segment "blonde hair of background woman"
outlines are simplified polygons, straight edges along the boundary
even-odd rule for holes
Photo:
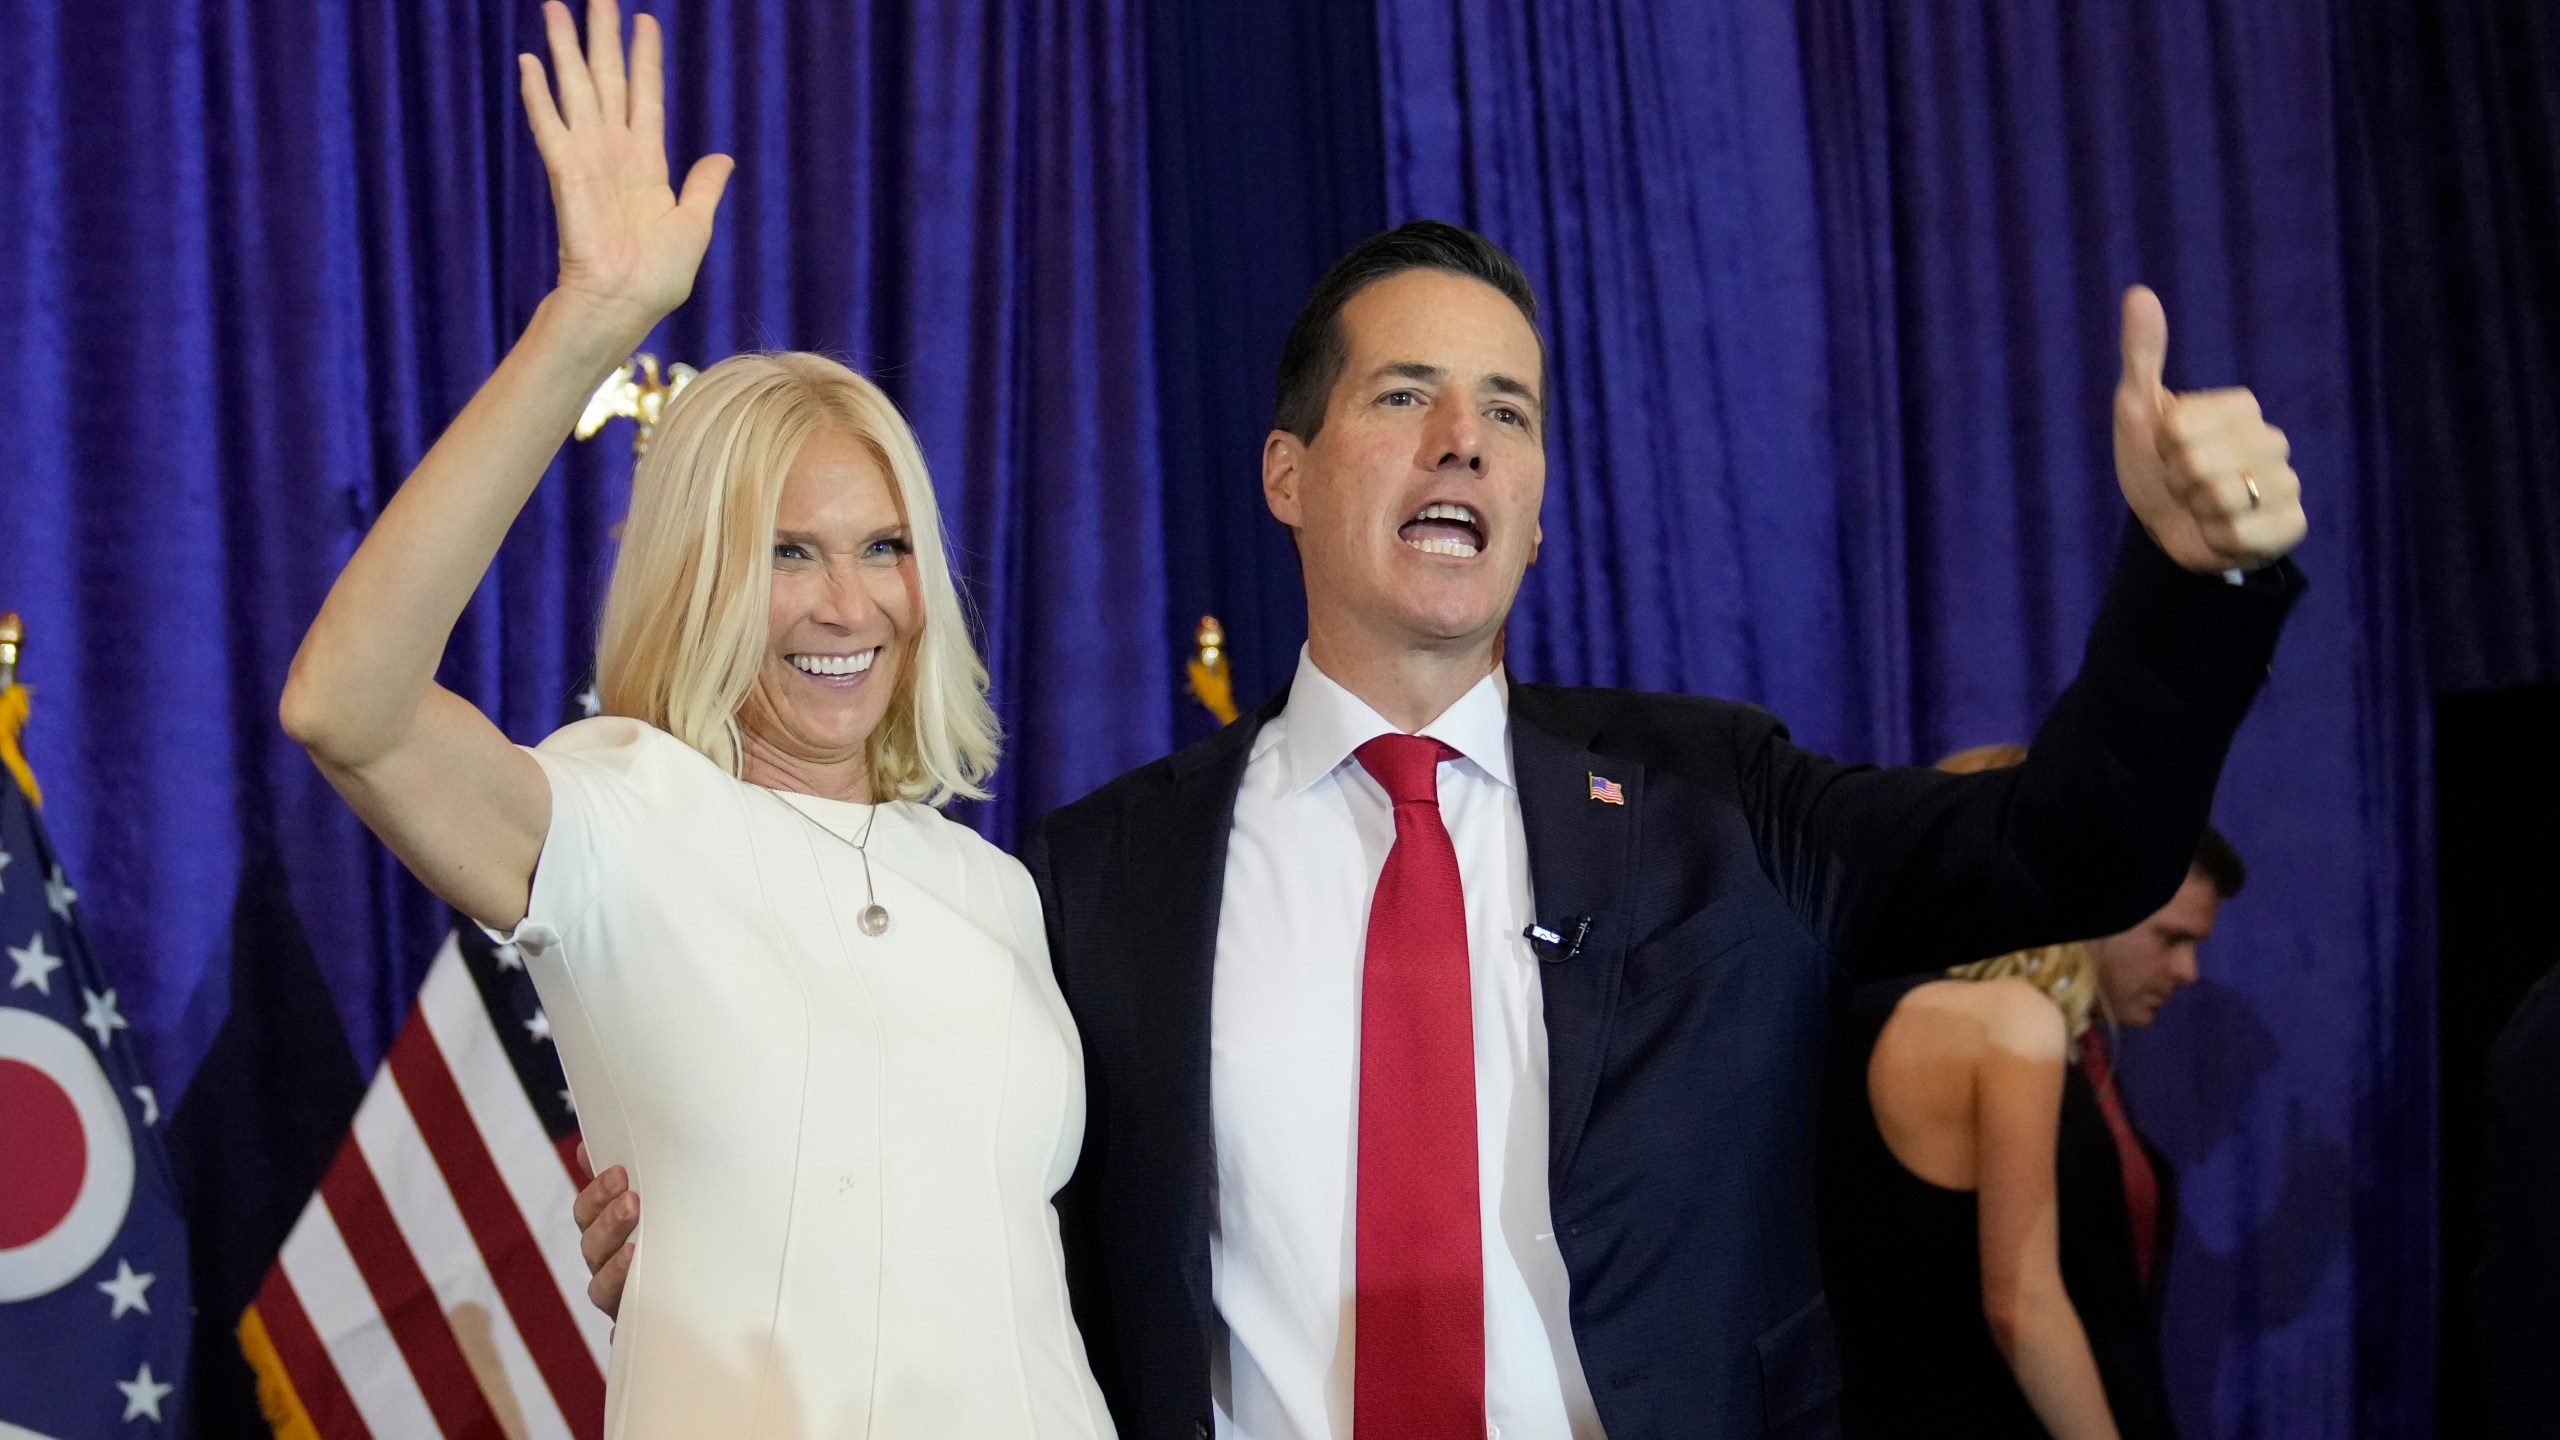
[[[2035,985],[2061,1010],[2066,1019],[2069,1036],[2075,1041],[2088,1029],[2100,1004],[2091,956],[2084,941],[2037,947],[1950,968],[1946,973],[1952,978],[1967,980],[2022,978]]]
[[[598,663],[600,709],[658,726],[738,776],[744,761],[738,720],[767,654],[774,525],[786,476],[809,437],[826,430],[869,448],[891,479],[912,544],[924,623],[866,754],[873,797],[941,804],[955,797],[981,798],[1000,751],[1000,728],[987,698],[988,673],[975,648],[947,556],[930,476],[912,429],[880,388],[836,361],[802,351],[738,354],[705,370],[670,403],[649,452],[638,467],[602,619]]]
[[[1969,981],[2019,977],[2037,986],[2065,1015],[2070,1038],[2075,1041],[2088,1029],[2101,1002],[2095,978],[2094,962],[2085,942],[2072,942],[2033,948],[1949,968],[1948,976]],[[2024,746],[1997,743],[1956,752],[1940,760],[1935,768],[1950,773],[1966,774],[2011,767],[2023,762],[2028,752]]]

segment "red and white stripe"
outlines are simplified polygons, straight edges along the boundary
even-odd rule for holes
[[[323,1440],[346,1437],[530,1437],[534,1440],[588,1440],[601,1435],[608,1322],[588,1304],[571,1207],[579,1178],[572,1158],[552,1142],[499,1041],[456,944],[449,938],[431,967],[417,1006],[360,1106],[351,1132],[286,1242],[257,1302],[278,1356]]]

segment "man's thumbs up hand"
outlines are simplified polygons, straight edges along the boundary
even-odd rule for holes
[[[2123,369],[2114,402],[2114,452],[2119,483],[2130,506],[2157,544],[2180,565],[2202,573],[2254,568],[2274,563],[2299,543],[2308,528],[2285,435],[2264,420],[2253,392],[2242,388],[2175,394],[2162,384],[2168,336],[2165,312],[2155,292],[2137,284],[2124,297],[2122,339]]]

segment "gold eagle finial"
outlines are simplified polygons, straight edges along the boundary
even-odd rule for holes
[[[635,456],[647,454],[666,406],[700,372],[681,361],[670,366],[662,380],[658,356],[643,351],[615,369],[591,396],[573,432],[579,440],[591,439],[610,418],[629,418],[638,422],[633,444]]]
[[[1231,670],[1225,647],[1225,635],[1222,623],[1213,615],[1204,615],[1195,629],[1195,649],[1186,666],[1191,694],[1224,724],[1234,722],[1239,716],[1233,697]]]

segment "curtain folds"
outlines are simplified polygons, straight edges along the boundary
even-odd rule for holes
[[[1960,746],[2022,737],[2073,672],[2122,514],[2107,439],[2121,288],[2142,279],[2166,297],[2173,385],[2249,384],[2292,440],[2314,524],[2302,557],[2314,584],[2230,763],[2219,816],[2253,871],[2204,959],[2208,981],[2124,1050],[2144,1123],[2182,1167],[2187,1205],[2169,1299],[2170,1364],[2187,1434],[2426,1434],[2432,1279],[2432,994],[2426,899],[2424,684],[2402,614],[2408,562],[2378,456],[2353,422],[2363,372],[2350,312],[2331,44],[2324,14],[2197,0],[2153,6],[1623,3],[1382,0],[1390,219],[1432,216],[1477,225],[1521,255],[1544,297],[1555,366],[1546,553],[1525,585],[1511,653],[1533,678],[1718,693],[1768,704],[1808,742],[1855,757],[1923,761]]]
[[[2355,217],[2351,235],[2374,377],[2364,414],[2389,456],[2418,567],[2421,633],[2439,692],[2560,682],[2560,348],[2560,10],[2499,0],[2447,0],[2431,5],[2340,4],[2340,140]]]

